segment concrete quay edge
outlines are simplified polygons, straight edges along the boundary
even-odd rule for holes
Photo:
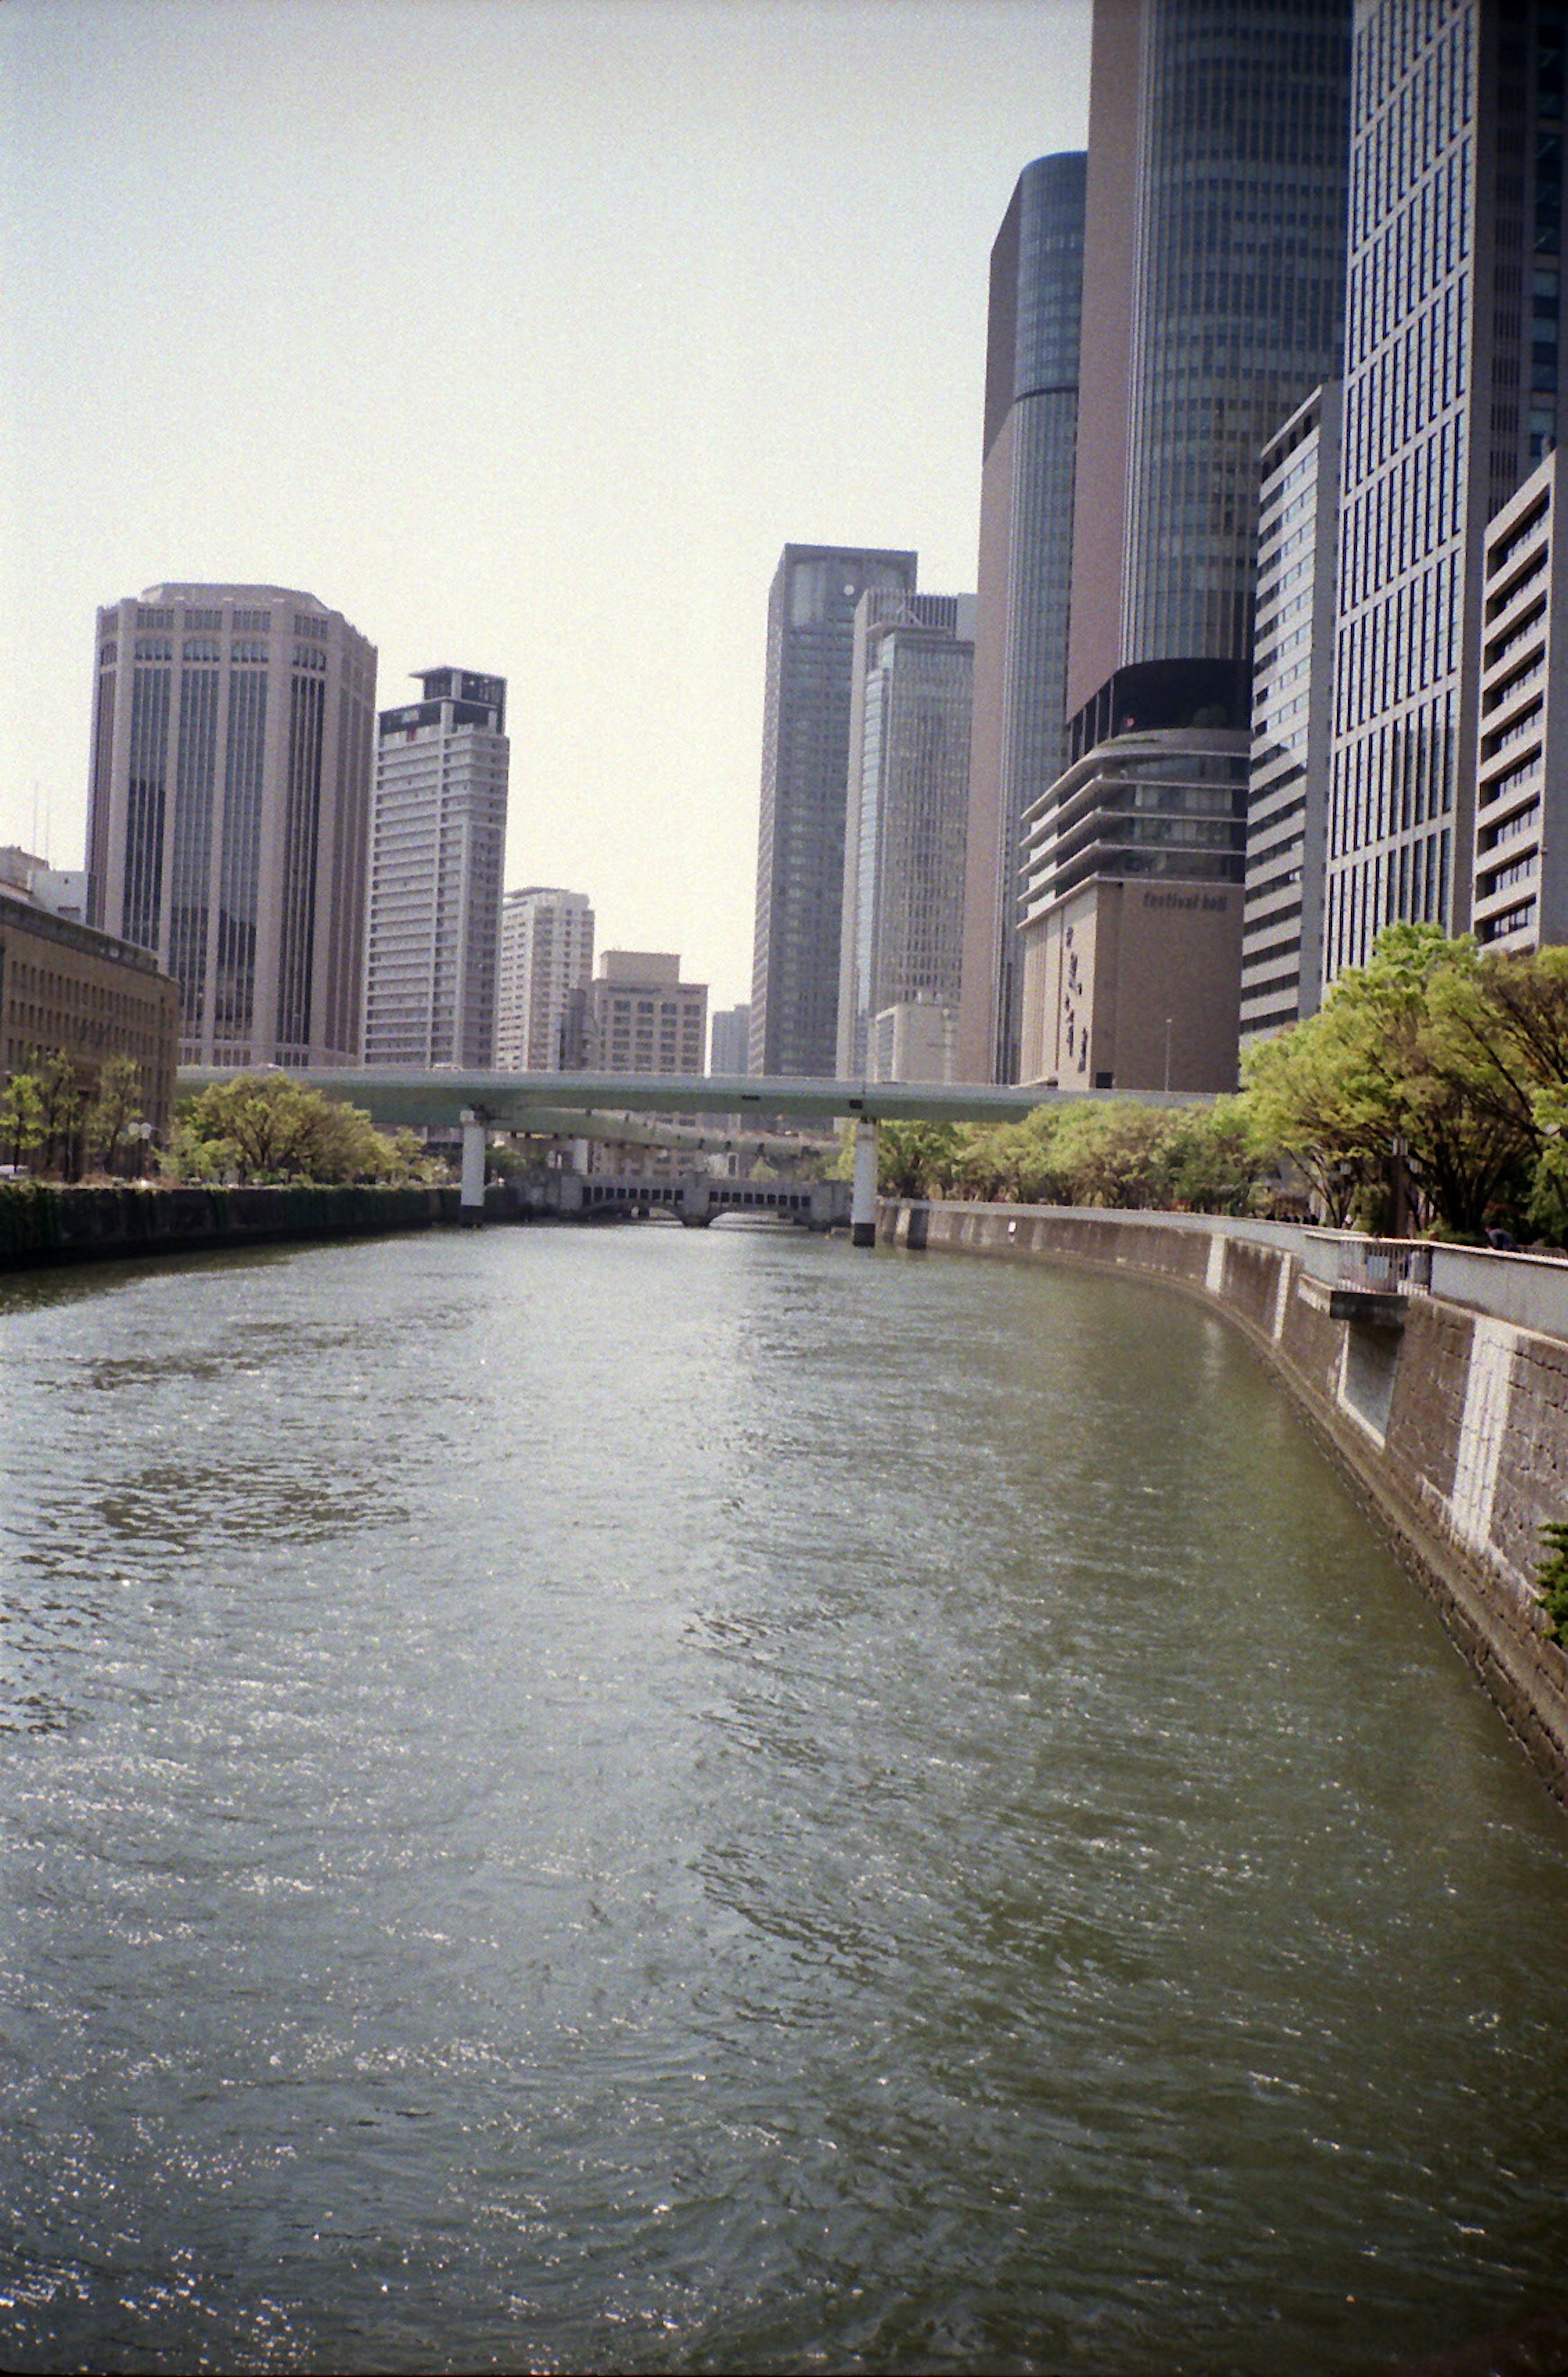
[[[1271,1370],[1402,1562],[1434,1600],[1447,1630],[1558,1804],[1568,1813],[1568,1651],[1551,1641],[1534,1585],[1546,1521],[1568,1518],[1568,1341],[1432,1294],[1413,1295],[1365,1319],[1337,1318],[1306,1234],[1282,1226],[1231,1224],[1213,1217],[882,1199],[879,1210],[880,1242],[910,1249],[1059,1264],[1172,1288],[1226,1317]]]

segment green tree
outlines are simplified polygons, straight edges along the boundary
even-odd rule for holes
[[[102,1170],[113,1172],[116,1157],[135,1124],[142,1120],[140,1068],[135,1059],[125,1054],[114,1054],[102,1060],[93,1098],[87,1113],[85,1130],[89,1147],[97,1153]]]
[[[1272,1168],[1267,1150],[1259,1145],[1244,1102],[1239,1097],[1221,1097],[1208,1107],[1171,1109],[1166,1112],[1163,1149],[1172,1202],[1190,1211],[1241,1216],[1255,1210],[1264,1177]]]
[[[1055,1157],[1071,1203],[1133,1210],[1162,1206],[1169,1202],[1171,1185],[1170,1126],[1166,1110],[1141,1106],[1129,1102],[1086,1102],[1065,1108],[1054,1141]]]
[[[411,1135],[400,1146],[375,1129],[365,1111],[316,1091],[279,1071],[211,1083],[182,1109],[175,1152],[177,1162],[195,1177],[236,1177],[242,1181],[307,1180],[325,1183],[405,1178],[424,1153]]]
[[[77,1060],[65,1049],[57,1049],[45,1055],[33,1054],[30,1069],[38,1097],[39,1145],[44,1168],[68,1177],[76,1167],[78,1134],[87,1102]]]
[[[1318,1014],[1259,1047],[1250,1058],[1244,1099],[1259,1145],[1293,1160],[1312,1185],[1331,1223],[1339,1226],[1354,1213],[1372,1229],[1386,1229],[1394,1222],[1394,1165],[1403,1164],[1421,1217],[1461,1236],[1478,1236],[1497,1200],[1526,1192],[1534,1148],[1522,1114],[1510,1101],[1477,1027],[1487,1004],[1487,975],[1470,939],[1449,940],[1433,926],[1395,925],[1380,935],[1369,965],[1341,973]]]
[[[885,1194],[914,1199],[947,1196],[957,1179],[962,1146],[960,1128],[951,1122],[884,1121],[879,1129],[879,1187]]]
[[[42,1129],[42,1106],[37,1081],[31,1073],[23,1072],[11,1075],[0,1092],[0,1137],[9,1148],[8,1161],[15,1165],[24,1165],[39,1146]]]

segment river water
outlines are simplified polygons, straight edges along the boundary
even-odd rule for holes
[[[1246,1349],[1202,1309],[1139,1285],[745,1230],[646,1227],[447,1235],[0,1282],[5,1533],[0,1628],[0,2365],[19,2370],[781,2370],[1330,2372],[1378,2370],[1568,2299],[1568,1832],[1441,1630]]]

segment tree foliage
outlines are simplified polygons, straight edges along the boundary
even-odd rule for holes
[[[281,1072],[238,1076],[207,1087],[181,1108],[166,1169],[183,1177],[234,1179],[242,1183],[308,1180],[314,1182],[398,1181],[428,1177],[431,1168],[422,1143],[408,1130],[389,1137],[375,1129],[365,1111],[329,1097]]]
[[[1384,929],[1367,965],[1338,976],[1319,1013],[1257,1049],[1251,1062],[1245,1096],[1257,1138],[1292,1159],[1316,1189],[1326,1219],[1385,1231],[1400,1220],[1477,1239],[1495,1212],[1524,1219],[1547,1142],[1553,1099],[1563,1091],[1568,1038],[1568,953],[1481,954],[1471,938],[1447,939],[1435,926],[1397,925]],[[1414,1210],[1402,1218],[1396,1209],[1401,1168]]]

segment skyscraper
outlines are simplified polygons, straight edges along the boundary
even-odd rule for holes
[[[88,849],[90,923],[155,954],[182,986],[182,1061],[212,1064],[353,1064],[360,1054],[365,860],[372,771],[376,651],[364,637],[309,593],[273,586],[166,583],[100,610]]]
[[[1068,664],[1069,767],[1028,818],[1023,1060],[1027,1079],[1076,1075],[1089,1029],[1091,1086],[1221,1088],[1233,1081],[1239,1003],[1241,820],[1251,690],[1257,557],[1258,455],[1265,441],[1339,364],[1351,0],[1096,0],[1085,215],[1083,334]],[[1083,1004],[1089,992],[1119,1001],[1122,1021],[1107,1037]],[[1103,953],[1116,938],[1114,972],[1084,963],[1090,933]],[[1158,895],[1119,889],[1150,874],[1166,881]],[[1071,1013],[1052,986],[1075,981]],[[1134,1009],[1160,1028],[1129,1028]]]
[[[832,1074],[835,1046],[855,611],[868,589],[914,592],[917,557],[911,552],[789,544],[783,551],[770,593],[751,1018],[751,1072],[811,1077]]]
[[[1485,527],[1557,436],[1562,303],[1562,127],[1565,17],[1562,0],[1452,0],[1412,7],[1404,0],[1360,0],[1358,6],[1338,596],[1339,615],[1324,975],[1364,962],[1382,926],[1393,920],[1432,921],[1455,933],[1470,923]]]
[[[413,672],[425,689],[421,701],[381,712],[371,842],[364,1055],[369,1064],[488,1067],[494,1062],[500,904],[508,799],[509,744],[505,734],[505,681],[449,667]]]
[[[990,269],[964,903],[963,984],[957,1045],[959,1077],[980,1081],[1015,1078],[1018,1021],[1017,932],[1021,819],[1066,763],[1065,685],[1073,513],[1086,159],[1071,152],[1037,159],[1021,175],[993,245]]]
[[[1334,687],[1335,546],[1339,482],[1340,388],[1331,382],[1307,399],[1264,449],[1261,486],[1252,749],[1248,812],[1247,878],[1241,986],[1241,1045],[1272,1034],[1317,1010],[1323,969],[1323,913]]]
[[[856,609],[835,1069],[842,1079],[867,1073],[871,1030],[880,1011],[917,1001],[941,1013],[951,1045],[960,994],[974,655],[975,597],[892,593],[872,590]]]
[[[535,886],[507,892],[502,905],[497,1053],[498,1066],[531,1071],[555,1071],[562,1069],[562,1036],[570,994],[592,979],[596,920],[588,895],[557,888]]]
[[[1264,443],[1320,382],[1336,376],[1342,340],[1351,0],[1096,0],[1086,209],[1081,415],[1070,625],[1069,713],[1078,713],[1119,666],[1186,657],[1251,662],[1253,620],[1258,456]]]

